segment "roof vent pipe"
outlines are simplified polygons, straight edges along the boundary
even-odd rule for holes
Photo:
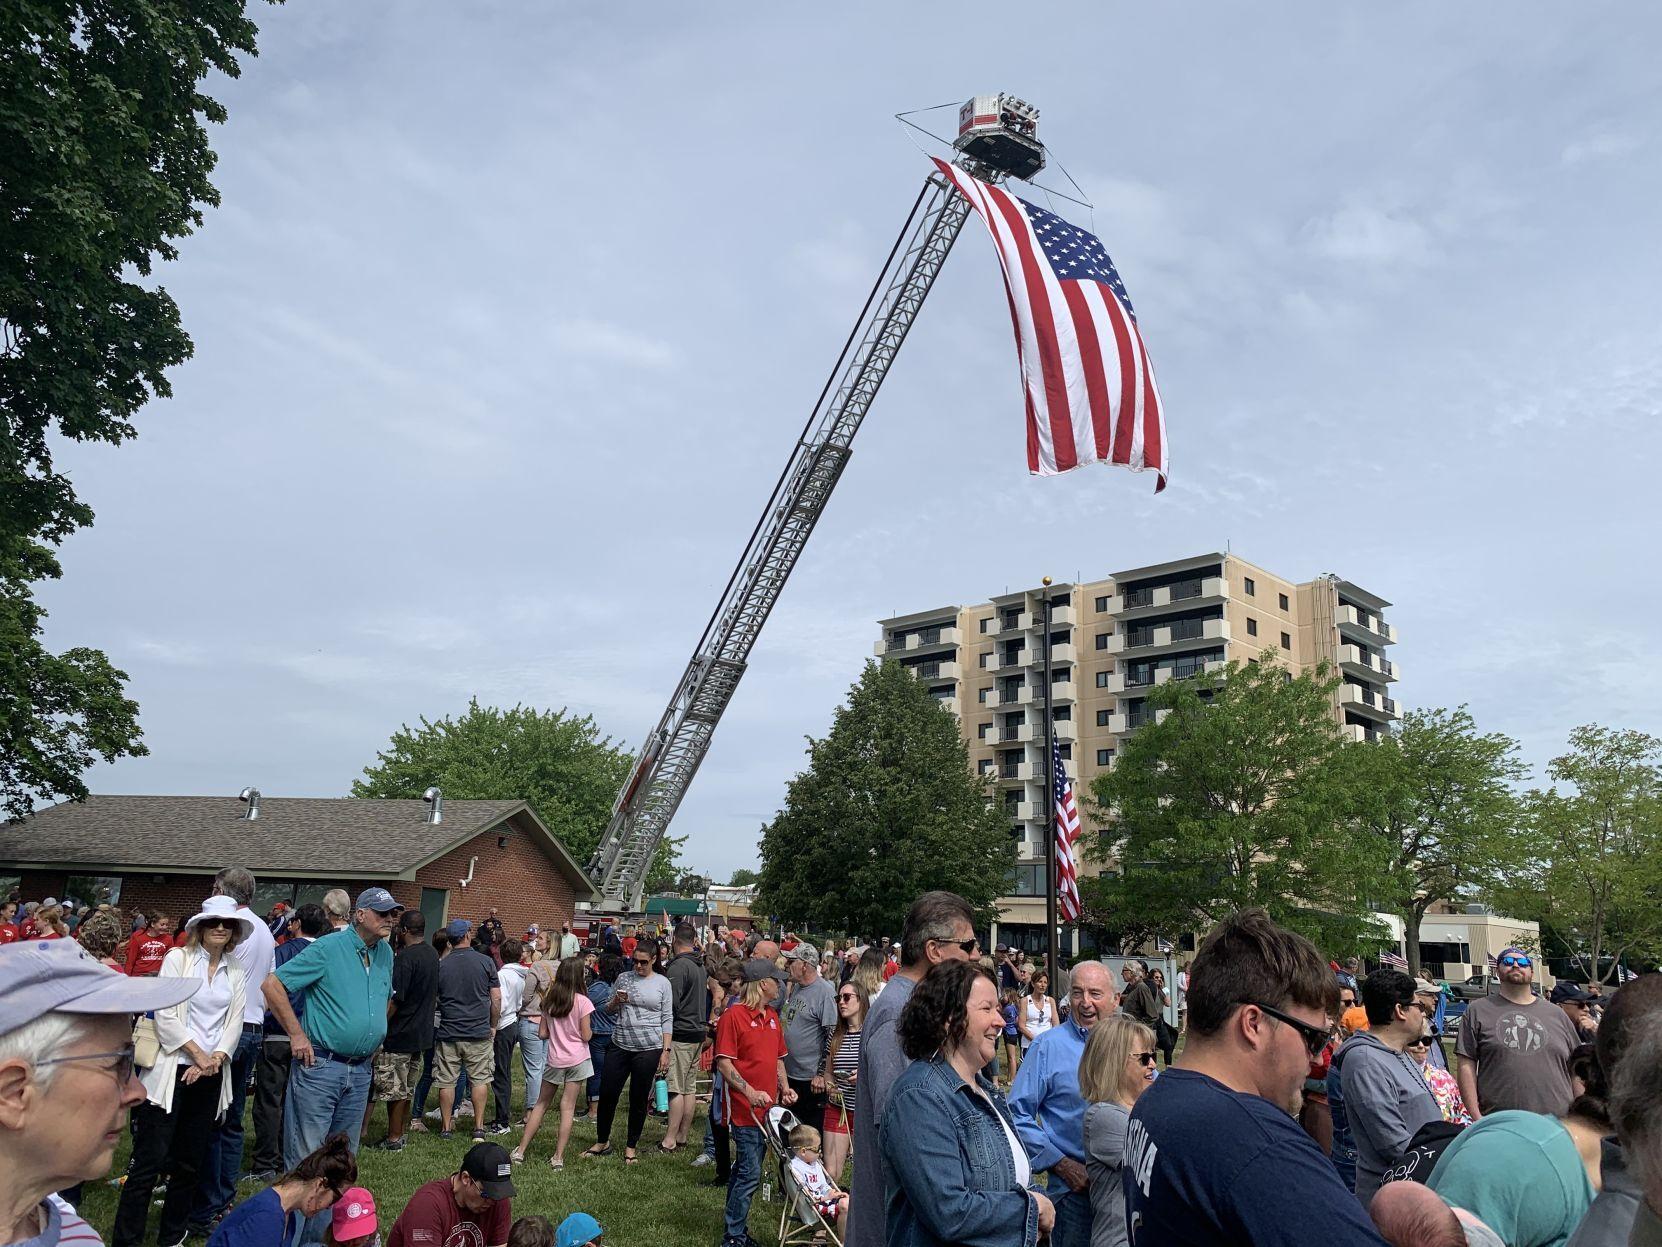
[[[425,821],[430,824],[443,823],[443,800],[440,788],[436,786],[431,786],[423,793],[422,800],[431,806]]]
[[[243,818],[249,821],[258,819],[259,815],[261,794],[257,788],[250,786],[244,788],[239,794],[239,800],[247,804],[247,810]]]

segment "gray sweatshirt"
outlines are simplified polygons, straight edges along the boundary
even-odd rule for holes
[[[1346,1111],[1357,1154],[1356,1194],[1364,1208],[1368,1207],[1384,1173],[1407,1148],[1415,1132],[1426,1123],[1441,1120],[1441,1112],[1415,1060],[1389,1047],[1366,1030],[1350,1037],[1335,1054],[1333,1065],[1339,1070]]]
[[[638,1052],[662,1049],[665,1037],[673,1032],[673,992],[670,981],[664,974],[654,973],[645,980],[632,970],[619,975],[614,984],[615,992],[627,992],[628,1000],[613,1015],[615,1022],[611,1041],[614,1046],[627,1051]]]

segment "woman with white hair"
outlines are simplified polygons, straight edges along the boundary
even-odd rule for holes
[[[233,1088],[226,1070],[241,1037],[246,985],[243,970],[230,951],[252,932],[252,923],[237,914],[237,902],[228,896],[213,896],[186,924],[183,944],[165,955],[159,978],[187,978],[201,985],[187,1001],[153,1013],[158,1051],[154,1064],[141,1074],[147,1101],[134,1112],[135,1130],[131,1167],[119,1201],[112,1240],[113,1247],[137,1247],[143,1238],[152,1190],[163,1171],[170,1173],[157,1236],[158,1247],[172,1247],[183,1242],[213,1124],[231,1104]]]

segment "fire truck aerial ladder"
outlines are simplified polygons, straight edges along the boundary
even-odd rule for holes
[[[641,749],[635,765],[616,802],[590,870],[601,891],[600,909],[638,912],[653,856],[707,751],[714,732],[746,668],[748,657],[848,462],[854,438],[968,215],[970,205],[938,171],[927,179],[734,570],[663,715]],[[960,108],[956,164],[981,180],[996,184],[1008,177],[1029,179],[1045,165],[1044,149],[1036,137],[1038,110],[1012,95],[976,95]]]

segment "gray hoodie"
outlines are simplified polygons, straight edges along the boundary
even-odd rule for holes
[[[1416,1131],[1426,1123],[1442,1120],[1441,1112],[1415,1060],[1393,1049],[1368,1032],[1362,1030],[1345,1042],[1334,1056],[1333,1066],[1339,1070],[1347,1114],[1357,1153],[1356,1195],[1365,1209],[1370,1203],[1385,1171],[1406,1150]]]

